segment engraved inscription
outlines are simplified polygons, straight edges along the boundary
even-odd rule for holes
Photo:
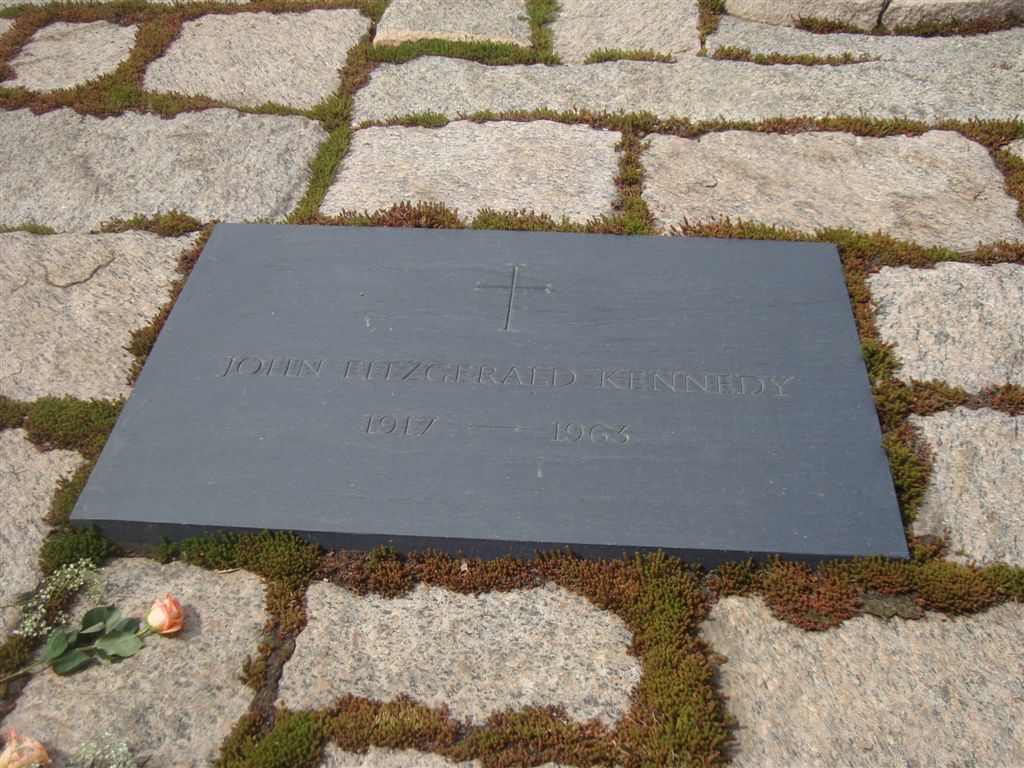
[[[367,415],[365,425],[365,433],[369,435],[398,435],[408,437],[422,437],[427,435],[438,417],[420,416],[413,416]]]
[[[508,295],[504,325],[500,330],[505,331],[510,331],[513,318],[515,298],[516,291],[531,290],[541,290],[550,295],[553,286],[549,283],[542,286],[525,286],[518,283],[520,271],[524,265],[513,265],[509,285],[490,285],[477,283],[476,290],[489,289],[508,290]]]
[[[554,442],[573,442],[588,441],[592,443],[624,444],[630,442],[632,436],[629,425],[613,424],[599,424],[587,425],[574,422],[560,423],[554,423]]]
[[[220,376],[226,376],[230,374],[236,374],[252,376],[258,375],[291,377],[312,376],[319,376],[324,361],[320,359],[313,360],[277,357],[251,357],[247,356],[237,357],[232,356],[229,360],[226,368]]]

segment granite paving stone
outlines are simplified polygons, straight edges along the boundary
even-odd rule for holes
[[[561,0],[557,16],[551,28],[554,36],[554,50],[566,63],[581,63],[593,50],[616,49],[624,51],[650,51],[661,54],[674,55],[694,53],[701,48],[697,25],[698,11],[696,0],[632,0],[627,4],[610,3],[605,0]]]
[[[8,7],[18,5],[45,5],[50,3],[54,0],[0,0],[0,8]],[[153,0],[153,5],[184,5],[193,2],[195,0]],[[89,2],[109,3],[119,1],[117,0],[63,0],[73,4]],[[227,5],[248,3],[250,0],[215,0],[216,3]]]
[[[940,263],[934,269],[884,268],[869,278],[868,284],[877,308],[877,326],[883,340],[894,345],[901,364],[897,375],[904,380],[938,380],[974,392],[993,386],[1009,383],[1024,385],[1024,266],[1013,264],[986,266],[955,263]]]
[[[642,158],[648,177],[643,195],[659,225],[666,226],[711,221],[726,217],[807,231],[833,226],[849,227],[866,232],[882,231],[918,243],[967,250],[981,242],[1024,239],[1024,226],[1016,215],[1017,203],[1004,191],[1003,180],[984,147],[954,132],[931,131],[919,137],[866,138],[844,133],[767,134],[729,130],[693,139],[657,135],[649,137],[650,147]]]
[[[42,576],[37,559],[40,546],[51,529],[43,520],[49,509],[51,498],[60,478],[70,476],[83,461],[75,451],[59,450],[41,452],[26,439],[26,431],[19,429],[0,430],[0,567],[0,641],[16,628],[20,611],[12,605],[21,595],[34,590]]]
[[[1024,160],[1024,139],[1019,139],[1008,144],[1005,148],[1014,155]]]
[[[952,559],[983,564],[1002,562],[1024,567],[1024,418],[986,409],[972,410],[959,408],[925,417],[912,416],[911,421],[919,429],[933,456],[933,469],[929,485],[912,527],[916,535],[946,536]]]
[[[1001,20],[1012,14],[1024,18],[1024,0],[892,0],[888,5],[882,17],[883,24],[888,28],[909,27],[925,22],[971,21],[984,20]]]
[[[5,34],[10,28],[14,26],[14,19],[8,19],[0,18],[0,35]]]
[[[801,18],[809,18],[822,19],[844,23],[865,31],[873,28],[877,23],[885,4],[883,0],[725,0],[726,12],[731,15],[777,25],[794,26],[796,21]]]
[[[716,603],[700,631],[715,653],[728,657],[719,672],[720,689],[727,698],[727,708],[738,721],[732,765],[738,768],[776,766],[828,766],[858,768],[865,766],[1015,766],[1024,764],[1024,718],[1019,717],[1024,671],[1020,650],[1024,645],[1024,605],[1011,603],[994,607],[979,615],[951,618],[931,613],[917,621],[859,616],[827,632],[806,632],[775,619],[759,598],[730,597]]]
[[[544,121],[475,123],[459,121],[438,129],[389,127],[357,130],[336,178],[326,195],[320,211],[331,216],[344,210],[373,211],[403,201],[432,201],[445,203],[468,219],[485,206],[498,210],[526,209],[549,214],[557,220],[564,216],[581,222],[610,212],[616,193],[617,156],[615,150],[620,133]]]
[[[143,84],[147,90],[202,95],[239,105],[258,105],[269,102],[307,109],[334,93],[340,82],[339,70],[344,66],[349,51],[369,29],[370,20],[355,10],[313,10],[303,13],[243,13],[228,15],[206,15],[184,24],[181,33],[165,54],[147,68]]]
[[[532,44],[525,0],[391,0],[377,27],[374,42],[379,45],[392,45],[419,39],[441,39],[463,41],[488,41],[509,43],[527,47]]]
[[[630,693],[640,676],[639,659],[626,653],[632,636],[620,618],[557,586],[471,596],[421,584],[407,596],[391,599],[371,595],[362,597],[329,583],[312,584],[307,594],[308,624],[296,641],[296,650],[285,666],[279,689],[279,703],[293,709],[320,709],[347,693],[385,701],[404,693],[429,706],[447,704],[454,718],[483,722],[491,713],[528,706],[561,705],[576,720],[596,719],[610,726],[630,708]]]
[[[87,23],[55,22],[40,29],[10,62],[16,74],[15,79],[3,82],[4,87],[21,87],[36,91],[46,91],[67,88],[83,83],[115,70],[119,64],[127,59],[135,41],[137,26],[122,26],[104,21]]]
[[[764,66],[748,62],[716,61],[701,57],[683,57],[676,63],[617,61],[583,67],[530,65],[489,66],[470,61],[439,57],[422,57],[402,65],[380,65],[355,98],[354,123],[432,111],[453,119],[482,110],[500,111],[548,109],[605,112],[650,112],[656,116],[709,120],[759,120],[777,117],[820,117],[828,115],[860,115],[879,118],[905,117],[931,122],[953,119],[1020,119],[1024,112],[1024,78],[1020,71],[986,67],[937,67],[927,62],[868,62],[852,67]]]
[[[859,58],[865,57],[890,61],[914,62],[939,67],[967,70],[980,66],[1024,71],[1024,27],[979,35],[965,36],[916,37],[912,36],[878,36],[838,33],[824,35],[796,29],[786,28],[725,16],[720,19],[718,30],[707,38],[707,47],[711,52],[721,47],[745,48],[756,54],[766,54],[840,56],[846,53]]]
[[[116,560],[101,570],[108,583],[101,604],[116,604],[125,616],[144,617],[154,599],[169,592],[183,603],[185,627],[175,636],[149,636],[145,647],[135,656],[115,665],[93,665],[69,677],[57,677],[49,668],[33,675],[2,724],[3,729],[14,728],[41,741],[59,765],[80,746],[109,731],[126,742],[136,758],[149,758],[145,765],[155,768],[211,764],[236,721],[246,712],[254,693],[239,680],[246,656],[255,655],[266,618],[262,582],[254,575],[240,571],[222,574],[179,563],[164,565],[142,558]],[[73,618],[79,619],[86,607],[79,605]]]
[[[172,119],[133,113],[99,120],[64,108],[36,116],[26,109],[0,112],[0,183],[6,193],[0,198],[0,226],[18,226],[32,221],[62,231],[88,231],[109,220],[178,209],[202,221],[280,218],[289,212],[303,195],[309,178],[308,164],[327,135],[318,123],[302,117],[243,114],[224,109],[180,114]]]
[[[162,238],[149,233],[42,235],[14,232],[0,235],[0,249],[5,257],[0,265],[0,394],[23,400],[33,400],[46,395],[113,399],[127,395],[132,358],[125,348],[131,341],[131,331],[147,325],[170,297],[170,289],[180,254],[195,242],[196,236]]]

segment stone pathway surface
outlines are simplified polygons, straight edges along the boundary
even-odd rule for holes
[[[45,538],[69,533],[50,513],[54,489],[88,460],[76,451],[36,446],[66,444],[89,426],[89,400],[128,396],[132,332],[148,327],[170,297],[180,259],[212,221],[324,222],[344,212],[375,212],[402,203],[441,202],[468,225],[481,210],[530,211],[591,229],[667,234],[674,227],[725,228],[724,220],[797,229],[850,228],[847,265],[864,337],[892,350],[893,379],[879,382],[883,418],[900,406],[932,466],[907,535],[945,539],[942,567],[993,566],[1010,590],[1024,560],[1024,89],[1024,0],[726,0],[723,15],[691,0],[406,0],[278,4],[54,4],[0,1],[0,228],[0,253],[0,666],[18,649],[16,598],[43,583],[38,556]],[[950,571],[958,600],[985,590],[986,610],[960,616],[929,611],[919,620],[858,615],[825,632],[806,632],[773,616],[759,596],[714,598],[710,579],[698,585],[711,610],[706,620],[667,583],[636,593],[623,572],[604,573],[591,593],[605,607],[626,588],[619,614],[543,577],[524,586],[503,571],[496,590],[474,588],[469,564],[454,563],[463,591],[419,584],[388,598],[322,581],[315,567],[288,583],[302,556],[268,547],[255,562],[211,549],[190,555],[245,566],[220,570],[123,556],[105,562],[106,599],[137,617],[169,590],[185,603],[186,627],[177,638],[150,637],[137,657],[63,678],[42,670],[22,686],[0,687],[0,725],[44,741],[57,765],[108,729],[150,767],[225,765],[471,767],[546,762],[545,768],[569,764],[795,766],[1024,765],[1024,609],[972,570]],[[351,743],[317,738],[314,757],[300,757],[275,708],[333,718],[347,695],[366,708],[344,723]],[[710,717],[700,703],[718,693],[736,722],[732,744],[695,751]],[[487,758],[458,763],[443,748],[445,727],[465,741],[487,735]],[[808,32],[800,16],[872,30],[877,34]],[[34,411],[42,398],[70,395],[59,418],[40,425]],[[448,714],[397,715],[386,707],[403,695]],[[945,33],[968,21],[980,34],[887,35],[900,25]],[[160,232],[98,233],[113,218]],[[675,623],[682,614],[707,645],[696,648]],[[810,597],[806,618],[829,608],[827,594]],[[955,408],[942,405],[952,386],[967,392]],[[719,663],[713,682],[700,682],[705,660]],[[797,63],[755,64],[758,54]],[[420,48],[452,55],[409,57]],[[923,612],[903,595],[904,614]]]

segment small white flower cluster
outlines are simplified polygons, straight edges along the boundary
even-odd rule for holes
[[[84,586],[87,590],[87,598],[91,601],[97,601],[102,595],[107,582],[90,559],[81,559],[75,562],[65,565],[44,579],[42,586],[24,603],[20,623],[13,633],[27,637],[39,637],[47,635],[55,627],[66,622],[68,617],[63,612],[47,621],[47,606],[59,602],[74,594]]]
[[[107,731],[101,738],[83,745],[74,753],[69,764],[70,768],[137,768],[138,764],[132,755],[128,746],[125,742],[118,740],[112,731]]]

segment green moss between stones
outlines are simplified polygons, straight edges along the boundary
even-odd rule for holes
[[[717,31],[720,17],[726,13],[725,0],[698,0],[698,28],[702,49],[706,42],[707,37]]]
[[[100,231],[106,233],[120,233],[130,231],[144,231],[165,237],[176,237],[202,230],[204,225],[196,219],[181,211],[174,209],[165,213],[160,213],[153,215],[138,214],[128,219],[115,219],[101,224]]]
[[[60,527],[68,525],[71,513],[78,498],[91,472],[95,462],[91,461],[81,466],[70,478],[62,478],[58,481],[57,488],[53,496],[49,512],[47,516],[47,522],[53,526]]]
[[[866,31],[847,22],[820,17],[808,16],[803,16],[795,19],[793,26],[797,29],[818,34],[853,33],[865,33]]]
[[[43,397],[30,404],[23,423],[28,439],[42,450],[61,449],[76,450],[88,459],[96,459],[120,412],[124,401],[80,400],[68,396],[63,398]]]
[[[30,404],[15,400],[6,396],[0,395],[0,430],[21,428],[31,408]]]
[[[37,235],[49,235],[56,234],[56,231],[50,227],[32,222],[29,222],[16,226],[7,227],[7,226],[0,227],[0,234],[2,234],[19,231]]]
[[[659,53],[652,50],[628,50],[607,48],[595,50],[589,53],[585,59],[583,64],[592,64],[624,60],[657,62],[664,63],[671,63],[676,60],[669,54]]]
[[[51,536],[44,541],[39,554],[39,565],[44,575],[48,575],[65,565],[84,559],[90,560],[98,564],[116,551],[116,547],[90,527],[82,530],[65,530]]]
[[[526,8],[531,30],[531,46],[538,55],[548,55],[552,57],[551,63],[557,63],[558,59],[553,52],[553,33],[551,29],[551,25],[555,19],[558,9],[558,0],[526,0]]]
[[[849,52],[845,52],[840,55],[819,56],[812,54],[802,54],[796,55],[773,52],[768,54],[760,53],[755,54],[748,48],[732,46],[718,46],[709,58],[716,60],[741,61],[764,65],[840,66],[880,60],[878,58],[865,55],[857,56]]]
[[[938,21],[925,21],[909,26],[897,26],[891,29],[883,27],[878,31],[894,35],[904,35],[924,37],[949,36],[969,36],[987,34],[997,31],[1010,29],[1021,26],[1024,22],[1024,18],[1015,13],[1009,13],[1000,18],[990,19],[978,19]]]
[[[377,45],[372,47],[370,57],[374,62],[400,64],[422,56],[435,56],[465,59],[488,65],[497,66],[524,64],[554,64],[559,60],[553,54],[509,43],[485,41],[458,41],[438,39],[422,39],[399,43],[393,46],[387,45]]]
[[[993,158],[998,168],[1002,171],[1005,181],[1005,187],[1008,194],[1018,201],[1017,216],[1024,222],[1024,159],[1017,156],[1007,150],[995,150],[993,154]]]

